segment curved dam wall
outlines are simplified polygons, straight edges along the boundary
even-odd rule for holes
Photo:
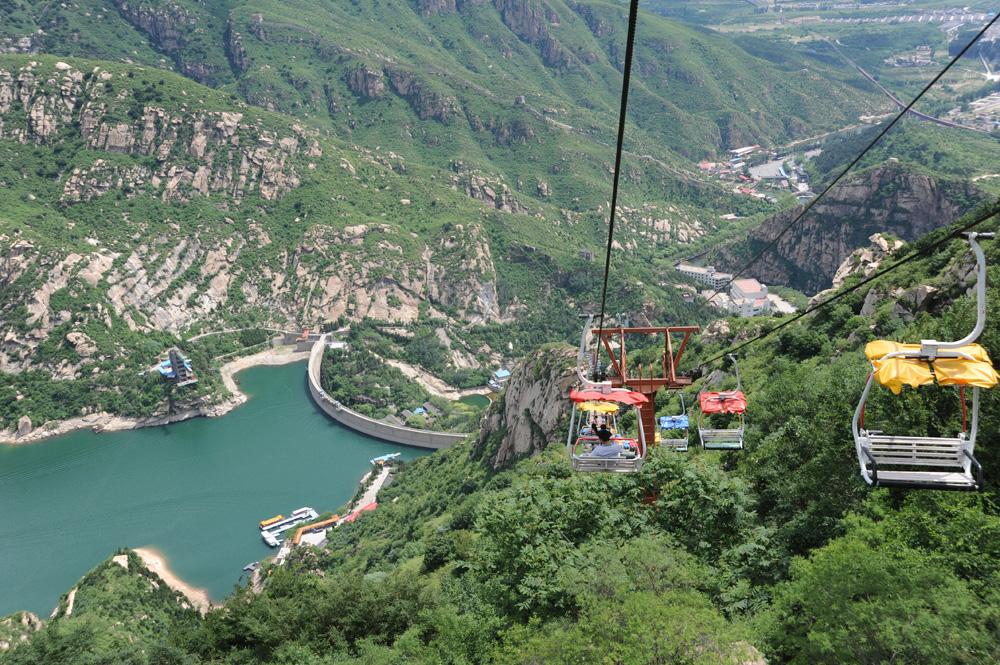
[[[320,370],[326,339],[325,334],[313,344],[310,354],[307,371],[309,391],[316,404],[329,416],[341,424],[369,436],[394,443],[429,449],[440,449],[447,448],[469,436],[469,434],[440,432],[392,425],[366,416],[351,409],[330,397],[320,386]]]

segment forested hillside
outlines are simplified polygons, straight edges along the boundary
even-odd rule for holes
[[[614,4],[402,3],[101,2],[42,4],[13,0],[0,4],[3,49],[29,55],[0,55],[0,179],[6,187],[0,222],[0,322],[5,334],[0,350],[0,429],[9,430],[25,417],[33,426],[99,411],[135,417],[161,414],[169,407],[164,390],[150,369],[167,347],[179,343],[204,377],[197,387],[174,396],[177,408],[209,409],[224,397],[215,366],[249,346],[234,336],[184,343],[201,332],[251,328],[258,343],[271,331],[372,320],[445,330],[457,347],[475,348],[473,362],[486,366],[517,356],[539,343],[575,335],[577,309],[597,298],[593,258],[602,245],[625,16]],[[775,207],[739,196],[696,173],[691,161],[743,142],[773,143],[834,126],[878,105],[848,77],[808,59],[780,66],[747,55],[718,35],[648,16],[640,42],[618,243],[640,260],[617,271],[616,306],[698,318],[652,262],[658,254],[717,232],[720,211],[757,215]],[[818,89],[839,99],[838,117],[816,102]],[[448,363],[428,371],[451,376],[464,365]]]
[[[566,663],[979,665],[1000,659],[1000,397],[984,392],[977,453],[988,480],[980,494],[871,489],[861,480],[849,422],[871,366],[861,351],[870,340],[958,339],[974,326],[973,260],[958,238],[740,351],[738,361],[749,404],[745,450],[720,453],[694,446],[684,454],[656,446],[637,474],[574,474],[564,448],[579,326],[594,312],[606,276],[608,323],[702,325],[683,354],[688,407],[702,388],[736,386],[724,351],[782,323],[780,318],[725,319],[681,289],[674,261],[689,256],[733,270],[766,246],[839,171],[880,130],[869,123],[892,107],[855,71],[808,40],[731,34],[646,13],[641,14],[614,236],[607,235],[627,7],[607,0],[0,0],[0,436],[85,414],[158,415],[184,407],[207,413],[227,397],[218,368],[229,359],[267,348],[274,334],[337,330],[348,350],[329,352],[322,382],[329,394],[376,418],[427,402],[442,412],[433,428],[476,432],[460,445],[401,464],[373,510],[332,530],[324,547],[297,547],[283,564],[265,563],[256,582],[241,584],[218,606],[201,615],[125,549],[80,579],[48,618],[21,613],[0,619],[0,665],[474,665]],[[812,293],[831,284],[857,285],[864,271],[930,247],[976,213],[997,212],[999,149],[991,136],[903,121],[751,274]],[[931,387],[873,394],[867,416],[904,435],[953,433],[964,415],[954,391]],[[502,364],[514,373],[482,418],[406,379],[400,365],[456,387],[478,386]],[[764,196],[729,149],[759,143],[753,164],[802,158],[802,185]],[[1000,354],[1000,245],[991,240],[985,349]],[[177,345],[201,379],[177,391],[160,379],[155,364]],[[706,12],[699,25],[731,14],[717,3],[682,3],[675,16]],[[633,366],[656,364],[662,349],[643,340],[627,356]],[[876,231],[885,252],[844,263]],[[657,415],[679,413],[678,395],[660,392]]]
[[[749,400],[747,450],[720,454],[695,449],[683,455],[658,447],[637,475],[572,474],[563,449],[566,407],[562,390],[571,381],[575,350],[558,345],[539,349],[518,368],[507,392],[491,410],[479,439],[407,465],[372,515],[335,531],[324,550],[301,550],[289,566],[271,570],[261,594],[244,588],[195,626],[176,620],[169,631],[136,634],[129,660],[82,627],[88,616],[59,617],[32,639],[0,658],[9,663],[142,662],[210,663],[577,663],[581,662],[760,663],[982,663],[997,660],[997,484],[990,480],[984,494],[871,490],[860,480],[848,424],[869,367],[859,349],[867,339],[956,338],[971,329],[976,314],[966,291],[973,278],[967,244],[957,240],[746,350],[739,359]],[[924,388],[895,398],[883,390],[875,397],[870,416],[913,432],[941,432],[957,427],[960,413],[953,389]],[[997,397],[986,391],[977,454],[991,479],[1000,467]],[[694,345],[687,360],[690,368],[767,322],[756,322]],[[996,268],[990,270],[989,321],[981,342],[990,350],[1000,342]],[[550,444],[537,454],[514,434],[528,430]],[[899,295],[918,287],[935,293],[915,306]],[[677,398],[663,394],[660,412],[673,413]],[[985,245],[990,262],[1000,261],[999,249],[992,240]],[[710,370],[689,391],[721,376]],[[937,236],[923,239],[904,252],[929,245]]]

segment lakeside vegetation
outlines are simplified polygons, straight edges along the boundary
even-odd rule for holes
[[[475,429],[483,410],[467,403],[433,396],[418,384],[365,348],[352,348],[348,350],[326,350],[320,367],[320,380],[323,390],[331,397],[352,409],[369,417],[382,420],[394,415],[405,426],[438,431],[469,432]],[[403,414],[404,409],[412,413],[408,416]],[[434,409],[424,408],[429,403]]]

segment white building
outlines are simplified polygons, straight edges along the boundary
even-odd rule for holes
[[[767,287],[755,279],[749,278],[733,280],[730,289],[730,298],[731,302],[730,309],[732,313],[742,317],[748,317],[771,313],[772,304],[768,296]]]
[[[702,267],[683,263],[676,265],[676,270],[687,277],[716,289],[720,288],[731,280],[733,275],[722,272],[717,272],[713,266]]]

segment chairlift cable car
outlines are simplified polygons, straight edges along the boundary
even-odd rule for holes
[[[681,407],[679,415],[663,416],[659,417],[659,423],[662,435],[660,444],[682,453],[688,451],[689,422],[689,416],[685,408],[683,394],[679,395]]]
[[[629,473],[639,471],[647,453],[647,444],[641,416],[636,418],[638,434],[635,438],[626,437],[619,431],[606,452],[592,450],[594,446],[601,445],[597,433],[585,432],[577,425],[583,423],[583,418],[577,419],[578,413],[593,412],[601,405],[605,405],[609,416],[616,416],[619,408],[623,406],[638,407],[649,400],[644,394],[620,388],[612,388],[607,385],[595,385],[589,388],[570,391],[570,399],[573,404],[567,441],[567,453],[574,471],[585,472],[606,472]],[[616,427],[618,418],[614,418]]]
[[[737,385],[735,390],[716,392],[702,390],[699,394],[699,417],[698,426],[699,438],[703,448],[710,450],[734,450],[743,449],[744,445],[745,414],[747,407],[747,399],[742,390],[738,364],[734,356],[730,353],[727,357],[732,361],[735,370]],[[706,417],[714,414],[730,414],[738,417],[738,426],[720,429],[708,427]]]
[[[918,344],[906,344],[878,339],[866,345],[865,352],[872,367],[852,421],[852,430],[862,477],[871,486],[973,491],[981,489],[983,484],[982,467],[974,455],[978,427],[980,388],[993,388],[1000,377],[993,367],[985,349],[976,342],[984,329],[986,318],[986,260],[977,238],[993,238],[993,233],[966,232],[965,236],[976,257],[976,283],[977,317],[974,329],[962,339],[952,342],[923,340]],[[905,384],[915,388],[933,383],[936,379],[939,386],[958,386],[963,417],[962,431],[952,437],[912,436],[890,435],[865,427],[865,410],[872,386],[876,381],[898,395]],[[972,385],[971,420],[966,410],[965,389]]]

